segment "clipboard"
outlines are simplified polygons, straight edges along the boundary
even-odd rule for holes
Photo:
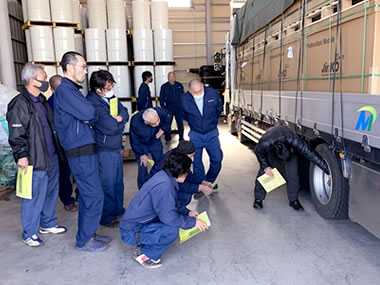
[[[264,174],[258,178],[258,180],[265,190],[268,193],[285,184],[287,183],[280,173],[275,167],[272,171],[274,175],[275,176],[270,176],[266,174]]]
[[[199,233],[200,233],[200,230],[198,228],[194,227],[193,228],[186,230],[180,228],[179,230],[180,242],[181,243],[182,243],[193,237]],[[211,223],[206,210],[197,217],[199,219],[206,223],[209,226],[211,226]]]

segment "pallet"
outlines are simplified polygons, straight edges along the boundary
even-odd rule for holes
[[[78,23],[66,23],[58,22],[40,21],[27,21],[23,24],[22,29],[23,30],[24,30],[29,28],[33,26],[46,26],[55,28],[56,27],[70,27],[79,30],[80,24]]]

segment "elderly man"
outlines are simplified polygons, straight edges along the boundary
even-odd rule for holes
[[[103,251],[107,249],[110,238],[96,235],[102,213],[104,199],[104,195],[99,176],[99,166],[97,154],[97,149],[92,128],[91,123],[96,120],[96,113],[95,109],[89,101],[80,93],[81,83],[85,80],[87,72],[87,66],[85,60],[79,53],[73,52],[67,52],[62,56],[61,65],[64,73],[64,77],[60,85],[55,92],[55,108],[54,115],[57,128],[57,133],[66,155],[71,170],[78,187],[79,193],[78,230],[76,237],[76,248],[81,251],[96,252]]]
[[[150,71],[146,71],[142,73],[142,79],[143,81],[140,86],[138,91],[137,106],[137,110],[140,111],[153,107],[152,102],[151,94],[149,86],[150,85],[148,84],[153,82],[153,77],[151,72]]]
[[[153,175],[160,170],[160,166],[163,154],[163,147],[160,139],[164,132],[169,130],[172,116],[167,110],[157,107],[153,108],[150,108],[133,116],[131,121],[130,134],[130,141],[133,152],[134,151],[138,164],[138,176],[137,181],[138,189],[140,189],[147,180]],[[155,163],[149,174],[148,171],[148,158],[149,152],[152,156],[153,160]]]
[[[193,163],[194,174],[198,176],[201,180],[205,180],[211,183],[214,183],[221,169],[223,156],[219,140],[218,123],[218,119],[222,111],[222,104],[220,96],[216,90],[208,87],[205,88],[202,82],[198,79],[194,79],[189,82],[189,91],[184,94],[182,98],[183,112],[184,119],[188,122],[190,129],[189,136],[195,147],[194,165]],[[203,149],[206,149],[210,159],[210,166],[206,175],[205,170],[203,165],[202,158]],[[217,185],[213,189],[217,190]]]
[[[22,237],[25,244],[32,247],[42,246],[43,242],[37,235],[38,229],[41,234],[51,233],[57,234],[66,232],[66,227],[56,226],[56,206],[58,195],[58,178],[59,174],[58,155],[62,155],[55,129],[52,111],[41,92],[46,92],[49,87],[47,80],[47,76],[42,65],[27,64],[24,67],[21,74],[22,81],[25,87],[21,94],[17,95],[8,105],[7,118],[9,129],[9,143],[11,146],[15,160],[19,168],[26,173],[29,165],[33,167],[32,180],[32,199],[22,199],[21,220],[23,231]]]
[[[93,124],[93,128],[95,132],[95,140],[98,146],[99,174],[105,196],[102,216],[100,222],[101,225],[113,228],[119,225],[118,217],[123,215],[125,211],[123,206],[124,200],[123,165],[123,160],[120,152],[122,149],[122,136],[125,126],[129,119],[129,114],[127,109],[118,101],[118,115],[111,115],[110,110],[110,100],[117,97],[113,94],[115,81],[111,73],[105,70],[100,70],[92,73],[90,80],[90,87],[91,91],[86,98],[92,103],[96,110],[98,118]]]
[[[78,209],[72,196],[73,190],[72,184],[70,180],[71,172],[68,163],[66,159],[65,160],[59,159],[59,170],[60,168],[59,177],[59,197],[61,201],[64,205],[64,210],[71,212],[76,212]],[[53,111],[54,109],[54,94],[57,87],[61,84],[62,78],[60,75],[53,75],[49,80],[50,87],[52,92],[52,94],[47,101]]]
[[[182,84],[176,81],[175,72],[169,72],[168,75],[168,82],[167,82],[161,86],[160,95],[160,103],[161,107],[166,109],[172,113],[175,118],[178,130],[179,140],[182,141],[183,137],[184,130],[182,114],[182,105],[181,98],[184,93],[184,89]],[[171,137],[171,130],[165,134],[165,139],[167,143],[170,143]]]

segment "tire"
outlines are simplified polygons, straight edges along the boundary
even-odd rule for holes
[[[318,213],[325,219],[348,219],[348,208],[349,186],[348,180],[343,175],[340,162],[337,156],[332,153],[327,144],[321,144],[316,147],[316,151],[326,162],[328,164],[331,176],[327,176],[321,169],[312,163],[310,163],[310,170],[309,174],[310,184],[310,188],[312,199]]]
[[[227,121],[229,132],[234,135],[235,134],[237,134],[236,127],[236,120],[233,120],[233,114],[229,114],[227,117]]]

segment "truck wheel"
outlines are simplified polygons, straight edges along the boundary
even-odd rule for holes
[[[348,218],[348,206],[349,184],[347,179],[343,175],[341,165],[338,158],[332,153],[327,144],[321,144],[316,147],[316,152],[325,160],[329,167],[330,172],[330,176],[326,175],[320,168],[312,163],[310,165],[310,172],[309,172],[311,192],[312,199],[318,213],[323,217],[327,219],[344,219]]]
[[[227,117],[227,121],[229,129],[229,132],[234,135],[235,134],[237,133],[236,126],[236,120],[233,120],[233,116],[234,116],[233,114],[229,114]]]

